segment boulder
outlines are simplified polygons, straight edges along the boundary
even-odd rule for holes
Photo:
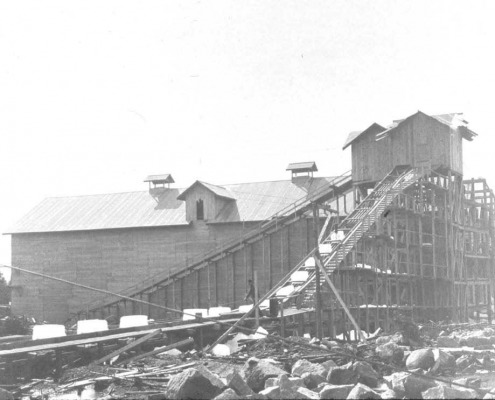
[[[342,366],[331,369],[328,374],[327,379],[328,382],[335,385],[341,385],[356,384],[358,381],[358,374],[352,367],[352,363],[349,363]]]
[[[220,393],[219,388],[211,383],[209,379],[204,376],[198,369],[190,368],[179,374],[173,376],[170,380],[167,387],[166,397],[172,399],[182,399],[186,398],[191,399],[211,399]]]
[[[398,394],[394,391],[391,388],[380,393],[380,395],[382,399],[395,399],[399,398]]]
[[[432,367],[435,363],[434,355],[431,349],[420,349],[412,352],[408,357],[406,361],[406,367],[410,370],[420,368],[426,370]]]
[[[273,400],[282,398],[281,397],[280,388],[277,386],[273,386],[259,392],[258,394],[262,396],[266,396],[269,399],[273,399]]]
[[[495,394],[490,393],[486,393],[484,397],[483,396],[483,400],[488,399],[495,399]]]
[[[455,370],[456,366],[456,361],[454,356],[447,352],[438,349],[434,349],[433,351],[435,362],[434,366],[432,368],[432,372],[437,372],[449,370]]]
[[[455,338],[454,338],[447,336],[439,336],[437,339],[437,346],[439,347],[456,348],[460,347],[459,341]]]
[[[285,399],[297,399],[298,397],[297,392],[298,386],[297,386],[291,381],[290,380],[287,375],[282,375],[279,377],[280,397],[280,398]]]
[[[11,392],[8,391],[4,389],[0,388],[0,400],[13,400],[14,398]]]
[[[330,369],[331,369],[338,366],[337,365],[333,360],[329,360],[319,364],[323,367],[324,367],[327,373],[324,375],[327,375]]]
[[[410,398],[420,398],[422,392],[432,387],[436,386],[435,381],[410,374],[406,372],[397,372],[383,378],[388,384],[388,385],[399,397],[406,396]]]
[[[456,363],[457,368],[460,370],[462,370],[471,365],[471,357],[467,355],[462,355],[455,361]]]
[[[278,378],[268,378],[265,382],[265,389],[270,388],[268,387],[278,386]]]
[[[226,389],[226,390],[214,398],[214,400],[234,400],[241,399],[241,398],[233,389],[229,388]]]
[[[357,383],[348,395],[347,399],[381,399],[381,396],[376,392],[367,386],[360,383]]]
[[[289,377],[289,381],[291,381],[295,386],[302,387],[306,387],[304,380],[302,377]]]
[[[437,386],[427,390],[422,393],[422,398],[425,399],[475,399],[479,397],[476,391],[472,389],[466,389],[458,387],[457,388],[445,386]]]
[[[410,375],[405,378],[404,383],[404,387],[406,396],[410,398],[421,398],[421,394],[425,391],[438,385],[436,381],[430,379],[415,375]]]
[[[329,399],[346,399],[351,390],[353,389],[354,385],[335,385],[327,384],[319,393],[320,399],[324,400]]]
[[[378,383],[379,377],[378,373],[374,370],[370,364],[361,361],[357,361],[352,365],[352,369],[357,373],[358,377],[358,382],[370,387],[376,387]]]
[[[287,372],[278,366],[266,360],[261,360],[250,358],[246,363],[243,368],[241,372],[241,377],[244,377],[245,381],[250,388],[256,392],[264,389],[265,382],[268,378],[277,377],[281,375],[287,374]]]
[[[468,377],[464,378],[456,379],[451,382],[456,383],[466,386],[469,386],[475,388],[480,388],[482,382],[480,378],[472,377]]]
[[[384,376],[383,378],[390,388],[400,396],[404,396],[405,394],[405,390],[404,383],[406,379],[410,374],[406,372],[397,372],[388,376]]]
[[[375,351],[379,357],[384,359],[388,361],[392,361],[397,363],[401,362],[404,356],[404,350],[394,342],[389,342],[376,347]]]
[[[324,383],[326,383],[326,378],[319,374],[317,374],[310,372],[305,372],[301,377],[303,381],[303,384],[309,389],[313,389],[317,388],[319,384]]]
[[[296,362],[292,367],[291,371],[292,375],[301,377],[305,373],[311,373],[318,374],[324,377],[327,373],[327,369],[323,366],[319,364],[312,363],[306,360],[302,359]]]
[[[297,399],[312,399],[317,400],[320,398],[318,393],[311,390],[307,388],[302,387],[298,387],[296,390],[297,394]]]
[[[205,377],[210,381],[212,385],[216,387],[218,392],[219,393],[226,389],[228,385],[227,385],[221,380],[219,376],[215,374],[210,371],[203,365],[198,365],[194,367],[196,369]]]
[[[233,370],[225,378],[225,382],[227,386],[235,391],[239,395],[244,397],[249,395],[254,394],[253,390],[251,389],[237,371]]]

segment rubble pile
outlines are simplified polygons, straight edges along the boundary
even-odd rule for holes
[[[57,382],[45,380],[33,381],[17,389],[13,396],[29,400],[48,399],[52,400],[73,399],[143,399],[147,400],[170,399],[381,399],[408,398],[439,399],[464,398],[495,398],[495,329],[488,327],[458,327],[445,326],[433,335],[418,335],[416,330],[411,338],[406,331],[379,336],[364,344],[293,337],[287,338],[291,343],[272,337],[254,340],[238,341],[236,352],[225,356],[216,356],[193,350],[183,353],[178,350],[149,357],[117,367],[91,365],[80,368],[67,370]]]

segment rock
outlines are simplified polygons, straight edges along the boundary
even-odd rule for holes
[[[466,377],[468,378],[464,378],[456,379],[451,382],[456,383],[466,386],[470,386],[474,388],[480,388],[482,383],[481,379],[474,377]]]
[[[265,396],[269,399],[279,399],[281,398],[280,389],[278,386],[272,386],[274,387],[270,387],[259,392],[259,395]]]
[[[438,349],[434,349],[433,351],[435,362],[434,366],[432,368],[433,372],[450,370],[454,370],[456,366],[456,361],[454,356],[447,352]]]
[[[357,361],[352,365],[352,369],[358,374],[358,382],[370,387],[376,387],[378,383],[379,377],[378,373],[374,370],[370,364],[361,361]]]
[[[214,398],[214,400],[234,400],[241,399],[241,398],[233,389],[229,388],[226,389],[226,390],[219,395]]]
[[[198,365],[194,368],[196,369],[205,377],[210,381],[212,385],[216,387],[218,392],[219,393],[226,389],[228,385],[227,385],[221,380],[219,376],[215,374],[210,371],[203,365]]]
[[[420,349],[412,352],[408,357],[406,361],[406,367],[410,370],[420,368],[427,370],[432,367],[435,363],[434,355],[431,349]]]
[[[226,376],[225,381],[227,386],[235,391],[239,395],[244,397],[255,393],[253,391],[243,379],[237,371],[232,371]],[[272,379],[274,378],[269,378]]]
[[[314,399],[316,400],[320,398],[318,393],[311,390],[307,388],[302,387],[298,387],[296,391],[298,395],[297,398],[300,399]]]
[[[405,394],[405,390],[404,383],[406,379],[410,374],[406,372],[397,372],[388,376],[384,376],[383,378],[388,384],[391,389],[399,395],[402,396],[406,395]]]
[[[495,394],[490,393],[486,393],[484,397],[483,398],[484,400],[487,399],[495,399]]]
[[[192,399],[211,399],[220,393],[218,388],[211,383],[209,379],[204,376],[201,372],[194,368],[189,368],[179,374],[173,376],[170,380],[167,387],[166,397],[172,399],[181,399],[185,398]]]
[[[14,398],[12,394],[8,391],[4,389],[0,388],[0,400],[13,400]]]
[[[447,336],[439,336],[437,339],[437,346],[439,347],[456,348],[460,347],[459,341],[455,338],[454,338]]]
[[[398,394],[394,391],[391,388],[380,393],[380,395],[382,399],[395,399],[399,398]]]
[[[467,355],[461,355],[456,361],[456,365],[458,369],[462,370],[471,365],[471,357]]]
[[[347,399],[381,399],[381,396],[376,392],[365,385],[358,383],[350,392],[348,395]]]
[[[410,398],[421,398],[421,393],[429,389],[437,386],[437,384],[434,380],[414,375],[410,375],[405,378],[404,383],[404,387],[406,396]]]
[[[297,392],[298,386],[297,386],[291,381],[289,379],[287,375],[282,375],[279,377],[280,397],[283,399],[297,399],[298,397]]]
[[[278,386],[278,378],[268,378],[265,382],[265,389],[270,388],[268,387]]]
[[[306,387],[304,380],[302,377],[289,377],[289,381],[291,381],[295,386],[302,387]]]
[[[376,347],[375,351],[379,357],[389,361],[394,361],[392,362],[400,363],[404,356],[404,350],[399,346],[396,343],[390,342],[387,343],[380,346]]]
[[[276,365],[268,361],[264,360],[253,359],[249,359],[244,366],[240,377],[244,377],[245,381],[250,388],[256,392],[263,390],[265,385],[265,381],[269,378],[273,377],[277,377],[281,375],[287,374],[287,372]]]
[[[445,386],[437,386],[427,390],[422,393],[422,398],[425,399],[475,399],[479,397],[476,391],[472,389],[466,389],[458,387],[456,388]]]
[[[324,377],[328,373],[326,368],[319,364],[312,363],[306,360],[302,359],[296,362],[292,367],[291,371],[292,375],[301,377],[305,373],[311,372],[309,373],[319,374]]]
[[[329,360],[319,364],[323,367],[324,367],[327,372],[325,375],[327,375],[330,369],[338,366],[337,365],[333,360]]]
[[[356,384],[358,381],[358,375],[356,371],[352,369],[352,363],[349,363],[342,366],[331,369],[328,374],[327,379],[328,382],[335,385],[339,385]]]
[[[305,386],[309,389],[313,389],[317,388],[318,385],[322,383],[326,383],[326,379],[322,375],[313,373],[311,372],[305,372],[301,377]]]
[[[436,386],[435,381],[410,374],[406,372],[397,372],[383,378],[388,384],[391,389],[399,396],[403,396],[407,395],[407,397],[412,398],[420,398],[422,392],[432,387]]]
[[[346,399],[351,390],[353,389],[354,385],[335,385],[327,384],[319,393],[321,399]]]

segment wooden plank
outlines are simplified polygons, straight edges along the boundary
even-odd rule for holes
[[[128,344],[117,350],[93,362],[93,364],[100,364],[105,362],[119,355],[124,352],[132,349],[138,346],[152,338],[158,336],[162,331],[158,329],[133,342]]]
[[[155,349],[149,352],[138,355],[130,358],[126,360],[119,361],[116,365],[126,364],[135,361],[139,360],[143,358],[158,354],[163,352],[190,344],[194,342],[194,339],[190,338],[187,339],[167,346],[166,346]]]
[[[315,258],[316,263],[320,269],[321,272],[337,299],[341,305],[346,314],[353,325],[360,338],[361,341],[366,342],[366,340],[359,326],[356,322],[337,290],[330,279],[319,259]]]

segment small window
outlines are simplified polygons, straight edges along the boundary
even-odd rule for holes
[[[204,220],[204,204],[202,199],[198,199],[196,203],[196,216],[197,220]]]

